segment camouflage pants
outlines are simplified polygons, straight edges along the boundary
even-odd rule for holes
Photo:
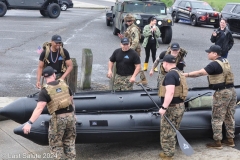
[[[165,73],[164,76],[159,70],[159,74],[157,78],[157,88],[161,87],[160,86],[160,85],[165,77]]]
[[[57,131],[57,133],[54,129],[54,120],[53,116],[50,120],[49,127],[49,131],[48,136],[50,148],[50,153],[55,156],[55,159],[61,160],[65,159],[70,160],[75,160],[76,156],[75,146],[76,132],[76,128],[75,124],[76,122],[75,118],[74,113],[69,113],[65,114],[62,114],[56,115]]]
[[[113,90],[121,91],[128,90],[133,90],[133,83],[132,83],[129,81],[131,77],[132,76],[121,76],[117,74],[116,74],[113,87]]]
[[[176,133],[169,123],[168,122],[164,117],[161,117],[160,128],[160,141],[164,154],[168,156],[174,156],[176,141],[176,137],[175,139]],[[174,107],[169,106],[165,113],[166,117],[171,121],[176,128],[177,129],[181,128],[180,127],[180,124],[184,113],[185,107],[183,104],[182,106],[178,106]]]
[[[222,127],[224,121],[226,129],[226,134],[227,138],[233,138],[236,136],[234,135],[235,129],[235,122],[234,117],[237,98],[236,92],[234,88],[229,88],[231,89],[226,89],[220,90],[215,92],[213,96],[212,118],[213,140],[222,140]]]

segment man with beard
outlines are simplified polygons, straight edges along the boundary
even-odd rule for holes
[[[69,74],[72,71],[73,67],[72,61],[71,61],[69,53],[64,47],[63,49],[63,45],[61,36],[57,35],[53,35],[50,43],[46,42],[47,43],[44,43],[43,51],[40,56],[39,61],[37,72],[37,81],[36,86],[37,88],[41,88],[42,87],[40,82],[43,69],[47,66],[50,66],[57,71],[56,74],[56,79],[60,79],[64,80]]]

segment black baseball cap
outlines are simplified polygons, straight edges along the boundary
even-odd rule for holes
[[[164,56],[162,60],[162,62],[175,63],[176,63],[176,58],[173,56],[169,54],[168,54]]]
[[[56,42],[57,43],[62,42],[62,40],[61,36],[57,35],[53,35],[52,37],[52,41]]]
[[[170,47],[172,51],[173,50],[174,51],[178,51],[180,49],[180,45],[177,43],[172,43]]]
[[[220,46],[218,45],[213,45],[208,49],[204,51],[208,52],[206,53],[215,52],[219,55],[223,54],[222,53],[222,50]]]
[[[121,39],[121,43],[124,44],[129,44],[130,43],[128,38],[126,37],[125,37]]]
[[[57,72],[57,71],[52,68],[51,66],[47,66],[47,67],[43,69],[42,76],[47,77],[51,76],[52,75]]]

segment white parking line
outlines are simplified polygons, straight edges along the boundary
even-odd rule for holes
[[[10,40],[15,39],[17,38],[0,38],[2,40]]]
[[[0,32],[20,32],[24,33],[27,32],[28,33],[32,33],[36,31],[23,31],[9,30],[0,30]]]

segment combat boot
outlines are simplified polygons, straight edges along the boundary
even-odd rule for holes
[[[223,148],[221,144],[221,141],[213,141],[215,142],[206,144],[206,147],[209,148],[222,149]]]
[[[173,160],[173,155],[172,157],[165,155],[162,151],[159,155],[162,160]]]
[[[222,143],[228,146],[233,147],[235,146],[234,140],[232,138],[228,138],[224,140],[222,140]]]
[[[144,65],[143,70],[146,71],[147,71],[148,67],[148,63],[144,63]]]

